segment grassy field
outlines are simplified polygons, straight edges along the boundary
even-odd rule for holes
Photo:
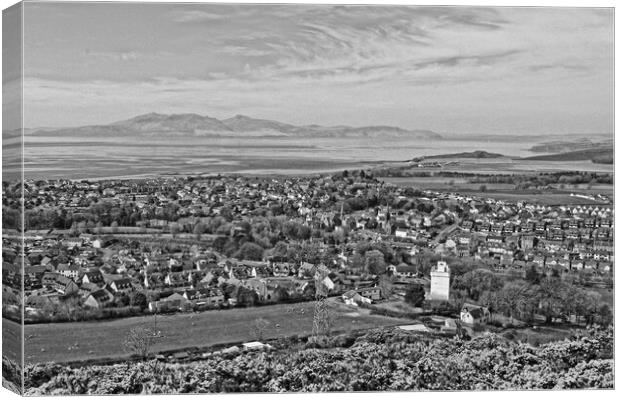
[[[19,363],[21,362],[21,337],[20,326],[19,324],[3,318],[2,335],[2,354],[14,362]]]
[[[161,351],[193,347],[203,347],[224,343],[235,343],[255,340],[251,327],[255,320],[261,318],[270,323],[264,333],[266,339],[295,335],[308,335],[312,330],[313,301],[287,305],[277,305],[238,309],[168,315],[158,315],[156,328],[164,335],[158,342],[154,350]],[[25,325],[25,354],[27,363],[54,361],[59,362],[109,357],[122,357],[126,355],[122,347],[122,342],[129,330],[136,326],[155,327],[155,316],[148,316],[96,322],[66,323]],[[331,299],[330,303],[333,322],[332,330],[349,330],[373,328],[407,323],[411,321],[373,315],[368,315],[346,306],[335,299]],[[17,324],[4,320],[4,327],[18,329]]]
[[[564,339],[569,338],[572,333],[580,327],[566,326],[560,326],[556,325],[552,327],[548,326],[539,326],[536,328],[529,328],[531,327],[516,329],[511,329],[500,332],[504,337],[526,343],[537,344],[541,344],[564,340]]]
[[[580,194],[605,194],[613,199],[613,185],[594,185],[589,188],[585,185],[570,185],[562,186],[554,185],[555,190],[531,191],[515,190],[515,184],[469,183],[466,178],[434,177],[387,177],[380,180],[403,187],[413,187],[418,189],[465,194],[485,198],[508,201],[527,201],[534,204],[553,205],[601,205],[602,202],[571,196],[571,193]],[[484,193],[480,191],[480,185],[485,185],[487,189]]]
[[[397,312],[411,314],[419,314],[423,313],[422,308],[417,308],[410,305],[399,299],[391,299],[393,300],[381,302],[373,305],[377,307]]]

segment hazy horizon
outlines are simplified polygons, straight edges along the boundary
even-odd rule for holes
[[[548,8],[283,5],[120,3],[48,3],[24,2],[25,31],[24,122],[25,128],[50,128],[105,124],[152,112],[168,114],[193,113],[221,119],[240,114],[298,125],[314,124],[359,126],[385,125],[411,129],[429,129],[442,135],[495,134],[613,134],[613,13],[611,8]]]
[[[58,126],[52,127],[48,126],[24,127],[28,130],[58,130],[102,125],[103,126],[125,121],[152,113],[168,116],[177,115],[185,115],[194,114],[199,116],[215,118],[211,115],[206,113],[203,114],[190,112],[168,113],[150,112],[135,115],[125,119],[117,119],[99,124],[67,126]],[[241,114],[236,113],[217,118],[219,120],[229,119],[238,116],[244,116],[253,119],[271,121],[294,125],[301,128],[313,125],[319,125],[323,127],[351,127],[353,128],[379,126],[381,125],[344,124],[344,123],[336,125],[330,124],[322,124],[319,122],[315,122],[302,125],[297,125],[287,120],[283,120],[267,119],[263,117],[255,115]],[[490,136],[495,136],[499,137],[504,136],[540,136],[532,133],[516,134],[508,132],[504,134],[493,132],[478,132],[472,131],[467,134],[463,134],[456,131],[441,132],[429,130],[438,134],[445,138],[463,139]],[[577,131],[569,133],[554,132],[546,134],[551,138],[561,136],[565,136],[570,139],[571,138],[585,137],[590,136],[599,137],[608,135],[613,138],[613,132],[589,132],[589,133]],[[380,126],[385,126],[405,128],[395,124],[384,124]],[[419,130],[427,130],[423,128],[408,128],[412,131]],[[240,133],[241,137],[244,134]]]

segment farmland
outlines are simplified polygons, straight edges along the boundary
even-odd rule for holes
[[[613,189],[612,185],[597,184],[589,186],[584,184],[560,186],[554,183],[549,190],[537,190],[533,189],[523,190],[517,190],[516,185],[507,183],[470,183],[467,178],[445,177],[441,176],[421,177],[389,177],[381,178],[382,181],[404,187],[412,187],[424,190],[431,190],[456,193],[507,201],[527,201],[534,204],[551,205],[581,205],[604,204],[599,200],[595,201],[581,197],[571,196],[571,194],[603,194],[613,198]],[[482,185],[486,186],[486,191],[479,190]]]
[[[264,332],[264,339],[310,334],[312,328],[313,302],[298,303],[214,311],[193,314],[189,313],[127,318],[117,320],[98,322],[41,324],[25,326],[26,363],[55,361],[62,362],[101,358],[120,357],[127,356],[122,347],[122,342],[129,329],[137,326],[154,327],[161,332],[162,338],[158,340],[154,350],[163,351],[194,347],[205,347],[218,344],[243,342],[256,339],[251,328],[256,319],[265,319],[269,324]],[[403,324],[406,320],[364,314],[348,307],[335,299],[331,299],[332,330],[345,331]],[[17,329],[19,325],[3,319],[4,327]]]

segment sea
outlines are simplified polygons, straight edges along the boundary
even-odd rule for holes
[[[514,157],[525,157],[539,154],[528,150],[534,144],[530,141],[515,141],[446,139],[438,140],[405,139],[345,138],[247,137],[242,138],[196,137],[168,140],[147,140],[143,138],[123,138],[122,143],[116,138],[84,138],[32,136],[26,135],[24,143],[24,178],[29,179],[87,179],[144,178],[162,176],[206,175],[229,174],[280,175],[301,175],[360,168],[371,168],[378,165],[406,161],[416,157],[484,150],[488,152]],[[467,161],[476,169],[489,172],[581,170],[599,172],[613,172],[613,165],[595,164],[587,161],[577,162],[525,161],[502,160]],[[3,179],[20,178],[20,145],[3,141]]]

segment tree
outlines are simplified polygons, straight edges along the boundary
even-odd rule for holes
[[[565,284],[557,280],[543,279],[540,283],[538,292],[539,296],[538,299],[539,313],[545,316],[545,322],[548,324],[552,323],[553,319],[561,316],[563,304],[563,296],[566,296],[565,288]]]
[[[144,310],[148,307],[148,303],[146,295],[141,292],[135,291],[130,297],[130,302],[131,306],[134,306],[139,307]]]
[[[529,266],[526,270],[525,275],[525,279],[531,283],[534,284],[539,284],[540,282],[541,276],[539,272],[537,271],[536,266]]]
[[[394,287],[393,286],[392,279],[386,274],[384,274],[380,276],[378,285],[381,291],[381,294],[384,299],[390,299],[392,295]]]
[[[486,269],[475,269],[458,276],[454,279],[453,286],[454,289],[458,289],[466,291],[468,297],[473,300],[477,301],[482,293],[485,291],[497,291],[501,289],[503,284],[502,280],[490,270]],[[455,270],[458,267],[454,266]]]
[[[244,259],[257,261],[262,260],[264,251],[264,249],[258,245],[254,243],[250,242],[245,242],[240,248],[235,256],[240,259]]]
[[[225,300],[227,300],[235,296],[235,293],[237,288],[235,285],[227,283],[223,283],[220,287],[224,295]]]
[[[278,241],[274,247],[272,251],[272,255],[275,257],[281,258],[285,258],[287,256],[288,246],[285,241]]]
[[[123,348],[127,353],[137,355],[144,360],[148,357],[151,347],[153,346],[156,333],[149,328],[143,327],[134,327],[129,330],[123,342]]]
[[[175,223],[170,223],[170,224],[169,228],[173,238],[176,238],[180,230],[178,223],[174,222]]]
[[[500,311],[512,318],[516,318],[522,320],[531,321],[538,306],[539,291],[538,287],[532,285],[523,280],[518,280],[514,282],[506,284],[497,294],[497,305]]]
[[[382,252],[378,250],[371,250],[366,253],[365,258],[365,263],[367,271],[372,274],[379,275],[386,273],[386,268],[384,256]]]
[[[197,222],[193,229],[193,233],[195,234],[197,240],[201,240],[200,239],[202,235],[205,231],[206,229],[206,225],[203,223],[201,222]]]
[[[422,284],[415,283],[410,286],[406,293],[404,298],[406,302],[416,307],[421,307],[425,299],[425,292],[424,288]]]
[[[116,303],[117,307],[124,307],[130,304],[130,297],[126,294],[123,293],[115,299],[117,300]]]
[[[612,311],[607,304],[604,304],[600,309],[598,315],[598,323],[605,327],[609,326],[613,321],[613,313]]]
[[[240,286],[237,291],[237,302],[240,306],[244,306],[248,307],[250,306],[254,306],[257,301],[258,301],[258,297],[257,293],[253,290]]]
[[[213,244],[213,248],[218,252],[222,252],[224,249],[229,240],[229,238],[225,236],[219,236],[214,239]]]

